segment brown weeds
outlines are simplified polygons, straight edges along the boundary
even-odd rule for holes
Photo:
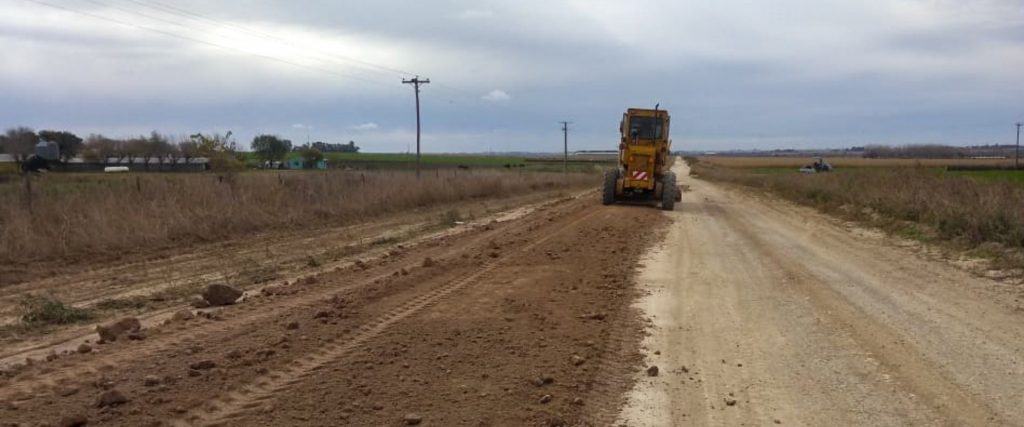
[[[699,162],[693,166],[694,173],[706,179],[732,182],[771,191],[795,202],[814,206],[822,210],[852,219],[863,220],[902,234],[925,234],[922,236],[952,241],[974,248],[990,243],[996,243],[1008,248],[1024,248],[1024,185],[1010,181],[980,181],[961,176],[949,175],[927,168],[882,168],[866,170],[853,170],[821,174],[758,174],[735,168],[726,168]],[[913,224],[925,225],[925,233]]]
[[[597,179],[591,174],[518,173],[494,171],[466,171],[426,172],[420,181],[411,173],[398,171],[380,172],[332,172],[318,173],[290,172],[265,172],[230,175],[201,174],[123,175],[114,176],[95,174],[66,175],[52,174],[33,178],[31,199],[22,180],[0,183],[0,264],[80,256],[92,253],[118,253],[145,247],[218,240],[274,228],[294,228],[344,224],[402,211],[470,199],[501,198],[542,190],[579,189],[596,185]]]

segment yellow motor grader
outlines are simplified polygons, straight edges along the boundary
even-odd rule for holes
[[[629,108],[624,114],[620,127],[621,135],[618,164],[616,168],[605,173],[603,191],[603,203],[607,205],[618,201],[639,200],[660,202],[662,210],[672,210],[679,196],[675,174],[669,170],[669,161],[671,142],[669,135],[670,116],[667,111],[659,109],[657,104],[654,109]]]

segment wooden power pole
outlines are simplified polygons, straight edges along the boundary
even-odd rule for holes
[[[568,126],[573,122],[565,121],[561,121],[563,134],[563,143],[564,147],[563,158],[563,173],[567,173],[567,144]]]
[[[416,107],[416,145],[417,149],[416,162],[416,176],[418,180],[420,176],[421,138],[420,106],[419,96],[420,90],[420,85],[429,84],[431,80],[427,79],[421,79],[418,75],[412,79],[403,79],[403,84],[411,84],[414,86]]]

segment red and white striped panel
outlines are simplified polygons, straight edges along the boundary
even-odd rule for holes
[[[635,180],[647,180],[649,175],[648,172],[644,171],[632,171],[632,179]]]

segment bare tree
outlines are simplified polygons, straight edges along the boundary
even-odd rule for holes
[[[5,132],[5,138],[4,149],[7,153],[12,155],[17,163],[21,164],[34,152],[35,146],[39,141],[39,137],[32,129],[25,127],[19,127],[10,129]]]
[[[105,164],[108,163],[109,158],[117,156],[117,149],[115,141],[101,135],[93,134],[88,137],[84,145],[83,157],[88,160]]]

